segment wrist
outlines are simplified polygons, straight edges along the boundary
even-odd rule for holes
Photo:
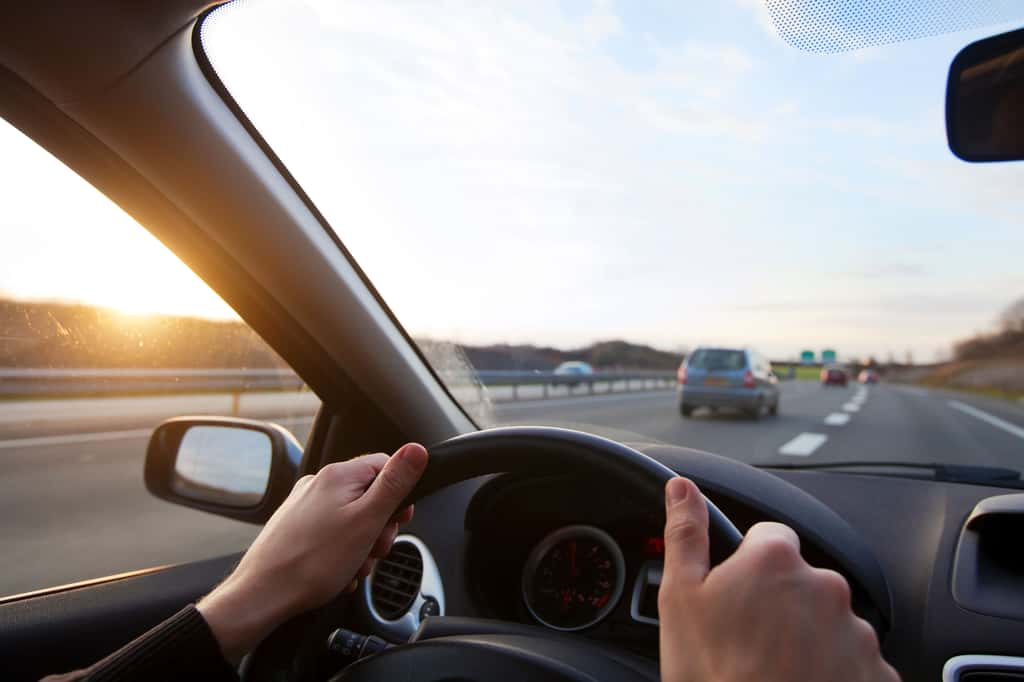
[[[245,654],[252,650],[268,635],[291,615],[272,595],[254,593],[248,586],[246,581],[233,575],[200,600],[196,607],[206,621],[218,644],[225,659],[233,664],[237,664]]]

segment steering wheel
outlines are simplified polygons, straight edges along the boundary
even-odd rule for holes
[[[478,632],[472,633],[473,619],[459,619],[461,634],[422,639],[392,648],[347,667],[333,679],[339,682],[377,682],[381,680],[408,679],[424,682],[447,680],[617,680],[628,681],[657,679],[657,668],[652,662],[603,647],[582,638],[557,633],[538,627],[520,626],[498,634],[482,620]],[[405,503],[411,503],[444,487],[488,473],[587,474],[612,479],[664,519],[664,488],[667,481],[677,475],[673,470],[630,447],[592,434],[551,427],[499,427],[456,437],[429,448],[430,460],[421,480]],[[712,558],[723,559],[736,549],[743,537],[735,526],[714,504],[705,498],[709,514],[709,529]]]

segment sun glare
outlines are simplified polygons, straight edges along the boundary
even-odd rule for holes
[[[0,144],[6,160],[0,168],[0,183],[11,190],[5,197],[4,215],[0,218],[0,298],[83,303],[113,309],[132,315],[153,314],[205,317],[215,319],[237,319],[237,315],[225,302],[158,240],[83,179],[9,125],[0,122]]]

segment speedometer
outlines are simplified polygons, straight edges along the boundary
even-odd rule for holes
[[[595,624],[610,613],[622,595],[625,577],[625,564],[621,550],[613,538],[605,532],[592,526],[576,525],[558,529],[541,540],[531,552],[524,567],[522,582],[522,591],[525,605],[536,620],[554,629],[566,631],[580,630]]]

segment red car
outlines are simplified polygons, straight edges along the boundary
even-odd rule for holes
[[[858,381],[862,384],[874,384],[878,383],[880,376],[876,370],[870,369],[863,369],[858,376]]]
[[[846,370],[840,367],[826,367],[822,368],[820,376],[821,383],[825,386],[834,385],[845,387],[849,381],[849,376]]]

